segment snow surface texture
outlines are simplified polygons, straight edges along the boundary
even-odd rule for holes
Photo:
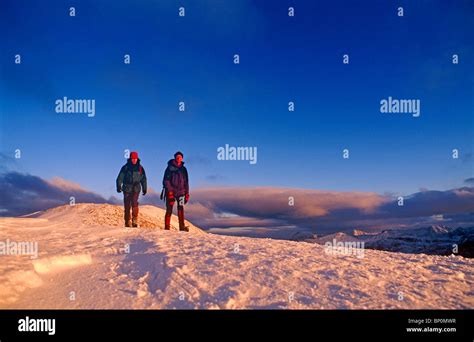
[[[362,258],[355,255],[328,254],[325,246],[313,243],[216,235],[206,233],[189,223],[191,232],[162,231],[164,210],[151,206],[141,206],[140,221],[145,228],[122,228],[122,207],[103,204],[78,204],[74,206],[63,206],[22,218],[0,218],[0,240],[38,242],[39,255],[36,260],[27,255],[0,255],[0,308],[64,308],[68,309],[93,308],[157,309],[161,308],[204,309],[351,309],[474,308],[474,260],[456,256],[431,256],[423,254],[407,254],[370,250],[365,250]],[[172,227],[177,227],[177,219],[173,216]]]

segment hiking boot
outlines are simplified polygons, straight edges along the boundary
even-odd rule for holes
[[[167,209],[167,212],[165,216],[165,219],[164,230],[170,230],[171,222],[171,214]]]
[[[125,221],[125,227],[131,227],[130,221]]]
[[[180,209],[178,209],[179,228],[180,231],[189,231],[189,229],[186,225],[185,227],[184,210]]]
[[[132,227],[138,227],[137,218],[133,218],[132,221]]]

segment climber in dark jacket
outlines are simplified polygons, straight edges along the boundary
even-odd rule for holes
[[[132,227],[138,227],[138,201],[140,190],[145,195],[147,191],[147,180],[144,168],[140,163],[137,152],[131,152],[130,157],[125,165],[121,169],[116,181],[117,192],[119,193],[123,191],[124,197],[124,213],[125,227],[130,227],[130,207],[132,210]]]
[[[163,185],[166,201],[165,230],[169,230],[173,206],[176,200],[178,201],[177,205],[178,211],[179,227],[180,231],[190,231],[186,225],[185,227],[184,210],[184,206],[189,200],[189,184],[188,173],[183,161],[183,153],[179,152],[175,152],[174,159],[168,160],[168,165],[165,171],[163,179]]]

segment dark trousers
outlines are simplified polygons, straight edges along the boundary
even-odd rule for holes
[[[179,223],[179,229],[182,230],[185,228],[184,217],[184,206],[180,205],[180,201],[179,197],[176,201],[171,202],[167,197],[166,201],[166,205],[165,224],[165,228],[168,229],[170,228],[171,219],[173,207],[175,202],[177,202],[178,215]]]
[[[126,222],[130,221],[130,209],[132,209],[132,217],[134,221],[137,219],[139,210],[138,208],[139,202],[138,204],[139,192],[124,192],[124,218]]]

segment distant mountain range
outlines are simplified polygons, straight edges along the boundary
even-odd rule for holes
[[[364,242],[364,248],[406,253],[421,253],[433,255],[449,255],[454,254],[470,258],[474,258],[474,227],[461,228],[452,228],[444,226],[433,226],[410,229],[389,229],[375,233],[371,233],[356,229],[349,233],[340,232],[322,236],[303,234],[295,235],[293,240],[303,241],[321,244],[328,242]]]

